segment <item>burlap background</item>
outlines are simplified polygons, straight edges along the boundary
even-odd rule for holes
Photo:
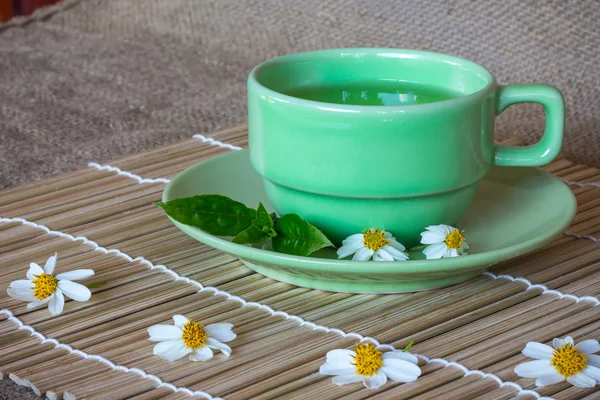
[[[16,20],[0,28],[0,188],[85,166],[89,161],[102,161],[246,121],[246,76],[253,66],[276,55],[305,50],[336,47],[399,47],[439,51],[465,57],[489,67],[500,83],[537,82],[554,84],[564,92],[568,106],[565,150],[569,157],[579,162],[600,165],[600,4],[597,0],[419,1],[229,0],[65,0],[60,6],[40,11],[34,18]],[[538,106],[515,106],[497,121],[497,137],[518,136],[533,142],[543,130],[543,112]],[[19,395],[13,392],[0,393],[12,399]]]
[[[18,21],[0,29],[0,130],[1,186],[7,186],[84,166],[90,161],[101,161],[119,155],[138,151],[246,121],[245,79],[251,67],[270,57],[291,52],[328,47],[383,46],[433,50],[458,55],[485,65],[497,76],[499,83],[538,82],[554,84],[564,92],[568,107],[565,152],[576,161],[598,165],[600,142],[600,54],[600,3],[596,0],[563,1],[376,1],[352,0],[348,1],[162,0],[67,0],[63,5],[32,20]],[[533,142],[543,130],[543,112],[540,106],[514,106],[497,121],[497,137],[518,136]]]

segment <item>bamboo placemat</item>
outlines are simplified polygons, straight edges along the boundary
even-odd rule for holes
[[[355,295],[324,292],[291,286],[258,275],[234,258],[195,241],[177,230],[152,202],[158,201],[167,180],[194,163],[247,145],[247,127],[238,127],[121,159],[7,190],[0,194],[0,369],[3,375],[52,398],[123,399],[179,399],[196,397],[236,399],[325,399],[334,398],[361,399],[492,399],[553,397],[557,399],[599,398],[594,389],[580,389],[564,383],[536,389],[532,379],[520,379],[512,372],[515,365],[528,359],[519,353],[528,341],[550,342],[554,337],[573,336],[576,341],[600,337],[600,244],[600,171],[561,158],[546,168],[569,183],[578,199],[578,214],[565,236],[536,252],[495,266],[486,275],[451,287],[410,294],[388,295]],[[328,350],[352,346],[363,336],[399,349],[414,339],[413,353],[419,353],[423,375],[415,382],[408,384],[389,383],[373,392],[358,384],[339,387],[317,372]],[[30,262],[42,263],[58,251],[57,272],[90,267],[97,273],[90,282],[107,282],[94,290],[90,301],[83,303],[68,301],[62,314],[53,318],[45,307],[31,310],[6,295],[6,288],[12,280],[23,279]],[[194,363],[184,359],[171,363],[153,355],[146,328],[157,323],[169,323],[173,314],[182,314],[204,323],[231,322],[238,337],[230,344],[234,352],[229,360],[220,355],[207,362]]]

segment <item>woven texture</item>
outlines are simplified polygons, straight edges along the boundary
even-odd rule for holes
[[[514,366],[528,359],[519,353],[528,341],[549,342],[555,337],[573,336],[576,340],[597,339],[600,326],[600,171],[561,158],[546,168],[569,183],[578,200],[578,213],[565,235],[539,251],[494,266],[488,274],[454,286],[411,294],[385,295],[352,295],[299,288],[262,277],[231,256],[197,242],[180,232],[152,202],[159,200],[166,181],[193,164],[247,145],[247,131],[242,127],[219,132],[208,138],[199,137],[161,148],[1,192],[0,197],[0,315],[0,374],[51,398],[122,399],[173,399],[222,397],[228,399],[399,399],[500,400],[522,395],[522,400],[550,396],[559,400],[597,398],[597,389],[574,388],[565,383],[535,389],[534,380],[516,377]],[[328,350],[349,347],[366,336],[389,348],[402,348],[413,338],[424,374],[416,382],[401,385],[390,381],[382,388],[372,392],[357,384],[339,387],[317,372]],[[97,275],[85,283],[103,282],[87,303],[67,301],[63,314],[52,318],[45,307],[29,310],[24,303],[8,298],[4,289],[13,280],[22,279],[30,262],[42,263],[55,251],[59,253],[57,272],[93,267]],[[220,355],[202,364],[185,359],[171,363],[153,355],[146,328],[157,323],[168,323],[172,315],[181,313],[206,324],[230,321],[239,337],[229,343],[234,350],[230,359]]]
[[[554,84],[564,92],[568,108],[565,152],[572,160],[600,166],[600,74],[598,50],[600,46],[600,8],[597,0],[553,1],[513,0],[489,2],[455,1],[349,1],[164,0],[65,0],[54,9],[43,9],[32,19],[14,21],[0,31],[0,159],[0,185],[4,187],[83,166],[90,160],[103,160],[120,155],[129,154],[246,121],[246,76],[253,66],[274,56],[304,50],[337,47],[399,47],[439,51],[464,57],[487,66],[502,83],[536,82]],[[497,138],[519,137],[530,143],[543,132],[544,120],[541,106],[519,105],[508,110],[497,121]]]

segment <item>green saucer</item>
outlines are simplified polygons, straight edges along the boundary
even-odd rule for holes
[[[530,252],[541,247],[562,234],[575,215],[576,201],[569,188],[551,174],[536,168],[496,167],[480,182],[474,202],[456,227],[466,230],[465,236],[470,248],[470,254],[462,257],[425,261],[421,253],[410,254],[411,260],[388,262],[338,260],[334,249],[325,249],[306,257],[288,255],[245,245],[234,244],[229,240],[211,235],[198,229],[173,221],[176,226],[191,237],[208,245],[236,256],[246,265],[257,272],[273,279],[299,286],[338,292],[369,293],[394,293],[416,291],[452,285],[480,275],[492,264]],[[250,164],[247,149],[225,154],[200,163],[187,169],[175,177],[164,190],[163,201],[200,194],[222,194],[254,208],[261,202],[271,211],[261,180]]]

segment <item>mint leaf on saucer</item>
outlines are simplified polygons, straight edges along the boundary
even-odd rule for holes
[[[201,229],[213,235],[224,236],[235,236],[249,227],[256,218],[256,211],[239,202],[233,200],[225,196],[214,194],[206,194],[176,199],[165,202],[157,202],[156,205],[164,210],[168,216],[181,223]]]
[[[289,254],[303,256],[307,256],[321,248],[328,247],[333,245],[325,235],[319,230],[296,214],[286,214],[278,219],[276,225],[277,236],[272,238],[272,246],[274,251]]]
[[[257,211],[256,218],[248,228],[236,235],[232,242],[242,244],[251,243],[249,244],[263,243],[276,236],[277,234],[274,228],[274,223],[271,215],[266,210],[262,203],[259,203]]]

